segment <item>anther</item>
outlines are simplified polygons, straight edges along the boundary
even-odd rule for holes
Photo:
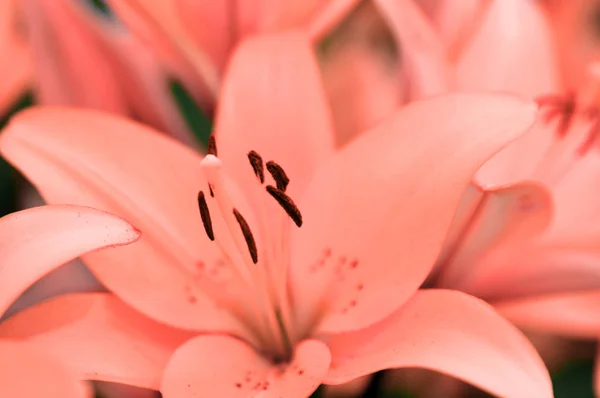
[[[208,184],[210,196],[214,198],[214,192],[211,184]]]
[[[282,190],[274,187],[269,184],[266,188],[267,192],[271,195],[286,212],[298,227],[302,227],[301,226],[303,222],[301,213],[291,198]]]
[[[276,183],[278,189],[285,192],[290,181],[282,167],[278,164],[272,161],[268,161],[266,165],[267,169],[273,178]]]
[[[209,209],[206,201],[205,196],[203,191],[199,191],[198,196],[198,204],[200,212],[201,217],[205,231],[208,237],[211,241],[215,241],[214,233],[212,225],[212,221],[210,215]]]
[[[247,155],[250,163],[253,169],[255,174],[259,180],[262,185],[265,181],[264,170],[264,166],[262,157],[255,151],[251,150]]]
[[[211,155],[217,156],[217,151],[216,142],[214,134],[211,134],[208,138],[207,149],[207,153]]]
[[[241,229],[245,239],[251,257],[254,264],[256,264],[258,260],[258,256],[256,244],[253,236],[249,226],[246,221],[237,209],[233,208],[233,213]]]

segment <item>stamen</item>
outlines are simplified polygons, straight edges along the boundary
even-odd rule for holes
[[[200,212],[201,217],[205,231],[208,237],[211,241],[215,241],[214,233],[212,225],[212,221],[210,215],[209,209],[207,205],[203,191],[199,191],[198,196],[198,204]]]
[[[282,167],[273,161],[269,161],[266,165],[267,169],[275,181],[278,189],[285,192],[290,181]]]
[[[553,119],[558,118],[558,123],[557,134],[561,137],[565,137],[573,122],[577,111],[575,94],[572,91],[564,95],[547,95],[536,98],[536,102],[542,107],[546,107],[545,113],[544,115],[547,123],[551,123]]]
[[[266,187],[267,192],[271,195],[286,212],[298,227],[302,227],[301,226],[303,222],[301,213],[291,198],[283,191],[270,185]]]
[[[217,156],[217,151],[216,142],[214,134],[211,134],[208,138],[207,149],[207,153],[211,155]]]
[[[214,192],[211,184],[208,184],[210,196],[214,198]]]
[[[255,174],[259,180],[261,184],[264,184],[265,179],[264,172],[263,158],[256,152],[252,150],[247,155],[250,163],[253,169]]]
[[[251,257],[254,264],[258,263],[258,256],[256,244],[248,223],[246,221],[237,209],[233,208],[233,213],[241,229],[243,234]]]

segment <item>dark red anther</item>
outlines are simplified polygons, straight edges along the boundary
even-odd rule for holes
[[[217,156],[217,151],[216,142],[214,134],[211,134],[208,139],[207,148],[207,153],[211,155]]]

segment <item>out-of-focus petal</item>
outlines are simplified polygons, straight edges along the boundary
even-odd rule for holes
[[[452,88],[453,83],[451,79],[452,72],[446,54],[444,45],[431,25],[413,0],[375,0],[390,26],[400,47],[406,80],[411,99],[418,99],[446,92]]]
[[[480,300],[460,292],[445,290],[424,290],[418,292],[405,306],[380,323],[360,331],[331,336],[328,344],[332,354],[332,364],[325,383],[332,384],[342,383],[363,375],[387,368],[414,367],[436,370],[471,383],[497,396],[510,397],[552,397],[552,383],[543,362],[532,345],[520,331],[494,311],[492,307]]]
[[[600,336],[600,297],[600,290],[575,292],[511,300],[496,303],[495,308],[504,316],[516,325],[523,328],[576,338],[594,339]]]
[[[121,90],[113,75],[113,67],[107,59],[104,52],[95,39],[92,32],[72,11],[66,0],[48,1],[27,0],[22,3],[28,25],[30,41],[35,63],[36,89],[37,97],[42,104],[57,105],[75,105],[89,107],[124,114],[128,111]]]
[[[558,66],[552,34],[547,17],[536,0],[494,0],[488,9],[478,30],[463,51],[457,66],[457,88],[470,91],[477,90],[489,90],[516,93],[530,98],[538,95],[558,92],[561,88],[558,73]]]

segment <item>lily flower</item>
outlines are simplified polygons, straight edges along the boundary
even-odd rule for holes
[[[452,290],[418,290],[434,264],[465,188],[482,163],[532,124],[538,109],[530,102],[503,95],[454,94],[414,103],[397,112],[392,118],[339,151],[334,151],[332,125],[309,40],[299,33],[254,37],[241,44],[231,62],[219,103],[215,136],[205,157],[143,125],[98,112],[60,108],[33,108],[15,117],[0,138],[0,152],[35,184],[48,202],[84,204],[109,211],[133,222],[144,234],[136,244],[88,255],[83,258],[98,278],[129,305],[160,323],[197,334],[172,352],[159,386],[164,397],[212,396],[243,397],[256,393],[264,397],[307,397],[321,384],[340,384],[384,368],[424,367],[452,375],[502,397],[553,396],[549,376],[534,348],[518,330],[481,300]]]

